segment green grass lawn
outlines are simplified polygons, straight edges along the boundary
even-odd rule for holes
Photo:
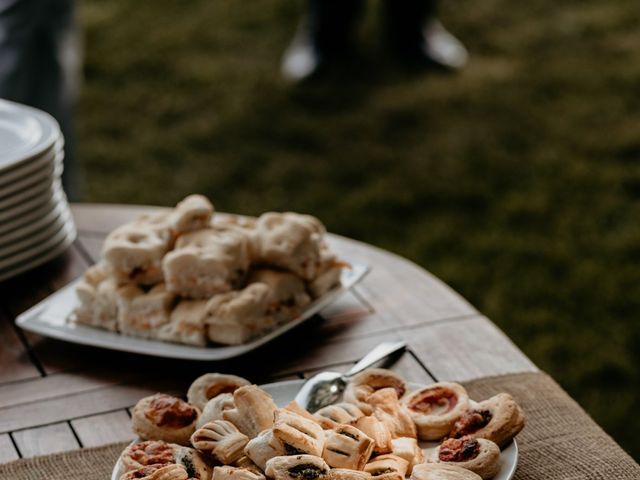
[[[289,87],[278,77],[279,60],[301,14],[302,3],[285,0],[210,0],[134,2],[129,0],[80,0],[79,15],[86,39],[85,82],[77,113],[78,155],[86,176],[86,200],[171,205],[189,192],[201,192],[211,197],[219,210],[255,215],[267,209],[293,209],[318,215],[333,232],[370,242],[410,258],[443,279],[501,327],[539,366],[552,374],[637,460],[640,456],[638,403],[640,380],[640,228],[640,12],[636,0],[535,0],[517,4],[503,0],[456,0],[443,4],[442,18],[467,44],[473,57],[467,69],[457,76],[408,71],[386,56],[380,41],[377,3],[372,3],[359,32],[360,55],[339,73],[307,86]]]

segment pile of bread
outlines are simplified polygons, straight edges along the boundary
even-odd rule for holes
[[[312,414],[293,401],[279,409],[270,394],[238,376],[210,373],[197,378],[189,389],[186,401],[168,395],[158,394],[141,399],[132,411],[133,430],[141,440],[126,447],[121,456],[121,480],[143,479],[152,480],[361,480],[431,480],[441,479],[475,480],[493,478],[500,469],[500,452],[524,426],[524,416],[521,409],[510,395],[503,393],[479,403],[471,402],[460,384],[440,382],[410,392],[406,381],[391,370],[369,369],[355,376],[347,387],[342,402],[322,408]],[[442,441],[427,457],[418,441]]]
[[[79,303],[71,318],[75,322],[139,337],[202,346],[210,342],[228,345],[245,343],[298,316],[313,299],[321,296],[339,283],[341,270],[346,265],[338,261],[325,242],[325,228],[319,220],[311,216],[290,212],[282,213],[268,212],[255,219],[244,217],[215,214],[213,206],[204,196],[190,195],[170,211],[143,216],[114,230],[105,240],[102,260],[87,271],[77,288]]]

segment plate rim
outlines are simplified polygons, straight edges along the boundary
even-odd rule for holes
[[[65,328],[37,321],[54,302],[64,295],[71,295],[81,278],[70,283],[21,314],[16,318],[15,323],[18,327],[56,339],[89,346],[165,358],[171,358],[196,361],[220,361],[241,356],[266,344],[308,320],[321,310],[335,301],[363,279],[371,270],[368,264],[360,262],[351,262],[347,257],[345,260],[351,264],[351,274],[347,273],[346,281],[312,302],[301,315],[285,323],[268,333],[250,342],[241,345],[214,347],[200,347],[128,336],[84,325],[77,325],[72,328]],[[97,336],[83,336],[82,331],[90,331]],[[107,338],[116,336],[110,343]]]
[[[305,378],[303,379],[294,379],[278,381],[259,385],[258,386],[272,395],[272,393],[268,392],[269,388],[277,388],[296,385],[302,385],[309,379]],[[513,477],[517,468],[519,457],[519,450],[516,438],[514,438],[507,448],[513,448],[513,462],[505,473],[505,480],[511,480]],[[111,480],[118,480],[122,474],[121,467],[121,453],[113,466]],[[411,392],[429,385],[417,382],[407,381],[410,393]],[[501,456],[501,469],[505,466]],[[134,444],[139,440],[133,440],[128,445]],[[502,457],[504,449],[500,453]]]

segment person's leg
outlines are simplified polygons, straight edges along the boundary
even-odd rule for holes
[[[466,64],[468,56],[467,52],[463,45],[445,29],[436,17],[438,3],[434,0],[385,0],[385,6],[387,37],[391,46],[397,54],[407,60],[429,63],[454,70],[460,68]]]
[[[362,8],[363,0],[308,0],[308,9],[307,18],[302,21],[292,42],[285,53],[282,64],[282,74],[290,80],[301,80],[313,75],[322,67],[330,63],[349,49],[351,42],[355,24]]]

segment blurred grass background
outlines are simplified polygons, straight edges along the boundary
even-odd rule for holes
[[[248,214],[288,209],[317,214],[331,231],[378,245],[412,259],[444,280],[494,321],[542,368],[551,373],[637,460],[640,456],[638,403],[640,379],[640,267],[640,94],[640,12],[636,0],[566,0],[534,0],[516,5],[506,0],[454,0],[442,5],[442,19],[467,44],[472,54],[470,66],[458,75],[406,71],[385,54],[380,39],[378,5],[372,2],[359,31],[360,54],[347,67],[321,82],[294,87],[284,84],[278,73],[280,57],[294,31],[304,4],[287,0],[210,0],[134,2],[127,0],[79,0],[79,18],[86,40],[85,83],[77,111],[78,153],[86,180],[86,201],[171,205],[191,191],[209,195],[219,210]]]

